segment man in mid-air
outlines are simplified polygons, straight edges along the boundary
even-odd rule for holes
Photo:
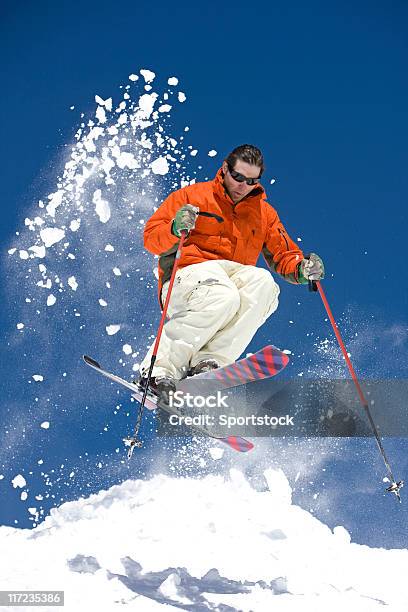
[[[159,256],[159,300],[164,304],[177,249],[182,230],[189,232],[183,248],[168,308],[168,319],[164,326],[149,387],[162,401],[168,402],[169,392],[175,390],[175,382],[188,374],[193,375],[229,364],[237,360],[247,347],[257,330],[278,307],[279,288],[268,270],[255,266],[261,252],[270,268],[292,284],[303,284],[324,278],[324,266],[320,257],[312,252],[307,259],[295,242],[288,235],[276,211],[266,200],[266,193],[260,182],[264,167],[263,155],[256,146],[245,144],[234,149],[226,158],[213,180],[189,185],[171,193],[146,223],[144,234],[145,249]],[[140,366],[140,386],[146,385],[153,348],[153,344]],[[212,213],[206,217],[198,213]]]

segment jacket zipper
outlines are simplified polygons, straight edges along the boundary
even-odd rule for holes
[[[289,246],[288,241],[286,237],[284,232],[279,228],[278,229],[278,230],[280,234],[284,239],[286,244],[287,249],[289,252]]]

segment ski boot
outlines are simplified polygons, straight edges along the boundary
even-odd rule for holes
[[[176,385],[173,378],[164,376],[152,378],[149,386],[154,394],[156,399],[156,403],[157,409],[154,411],[157,417],[162,426],[166,427],[168,424],[170,400],[170,392],[174,393],[176,390]]]
[[[173,378],[165,376],[160,376],[156,377],[152,377],[148,386],[148,395],[156,400],[158,407],[162,404],[169,406],[170,391],[175,392],[176,390],[176,385]],[[140,390],[144,392],[147,384],[147,377],[140,376],[139,379],[134,382]]]
[[[170,392],[174,393],[176,390],[176,386],[175,382],[173,378],[164,376],[165,377],[156,377],[154,380],[155,392],[157,396],[157,404],[159,407],[164,404],[164,405],[168,406],[170,401]]]
[[[220,364],[216,360],[212,359],[203,359],[197,365],[189,369],[187,376],[193,376],[219,368]]]

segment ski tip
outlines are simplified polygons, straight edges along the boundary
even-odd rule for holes
[[[235,450],[239,452],[248,452],[254,448],[254,444],[244,438],[237,436],[229,436],[222,439],[223,441]]]
[[[83,355],[82,357],[86,364],[96,368],[101,369],[101,367],[99,363],[97,361],[90,357],[86,355]]]

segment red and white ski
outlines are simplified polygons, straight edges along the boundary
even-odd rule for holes
[[[288,356],[274,346],[269,345],[252,355],[229,365],[182,380],[177,383],[177,389],[185,393],[195,394],[204,381],[210,383],[212,391],[220,391],[275,376],[290,362]],[[131,391],[132,396],[140,403],[143,397],[143,391],[136,385],[106,370],[95,360],[84,354],[83,358],[85,363],[107,378]],[[190,425],[192,429],[220,441],[240,452],[247,452],[255,446],[249,441],[239,436],[220,437],[213,434],[203,427],[196,425]],[[155,395],[148,394],[145,401],[145,407],[151,411],[157,408]],[[177,409],[164,406],[159,407],[170,414],[182,416]]]

